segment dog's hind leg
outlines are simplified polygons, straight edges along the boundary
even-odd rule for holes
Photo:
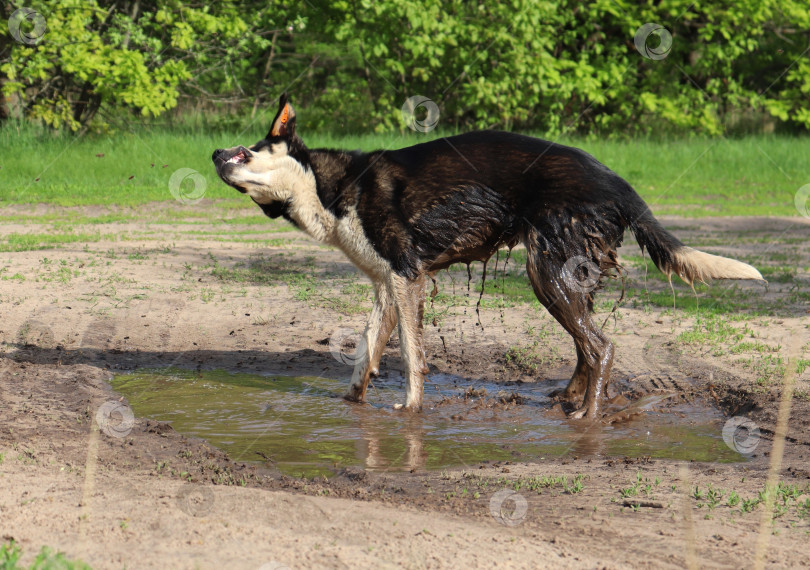
[[[414,279],[409,279],[393,274],[389,277],[396,305],[399,322],[400,344],[402,358],[405,364],[407,381],[406,390],[406,408],[415,411],[421,409],[426,365],[423,341],[423,326],[421,320],[425,297],[425,276],[421,275]]]
[[[563,275],[564,256],[542,251],[533,235],[526,238],[527,256],[527,271],[535,293],[539,300],[572,337],[577,348],[578,362],[574,375],[563,395],[579,396],[584,387],[584,401],[582,406],[570,415],[575,418],[587,417],[593,419],[597,417],[601,401],[604,397],[613,362],[614,347],[590,317],[589,293],[581,291],[578,287]]]
[[[374,282],[375,290],[375,302],[364,333],[363,341],[365,345],[354,368],[349,389],[344,398],[354,401],[364,401],[368,385],[371,377],[376,377],[379,372],[379,362],[385,347],[397,322],[397,314],[393,296],[389,286],[383,281]]]
[[[573,375],[565,389],[558,390],[550,394],[551,397],[558,398],[567,402],[572,402],[580,400],[584,396],[588,383],[588,370],[584,353],[578,346],[576,346],[577,360],[577,364]]]

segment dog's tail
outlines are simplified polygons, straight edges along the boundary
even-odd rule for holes
[[[657,267],[670,278],[673,273],[691,285],[696,281],[705,282],[711,279],[748,279],[765,281],[757,269],[745,263],[731,259],[702,252],[685,245],[674,236],[665,230],[653,216],[648,207],[644,203],[642,214],[629,222],[629,226],[643,251],[646,250]]]

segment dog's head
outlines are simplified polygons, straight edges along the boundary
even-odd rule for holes
[[[212,158],[218,174],[225,183],[248,195],[260,206],[266,214],[274,218],[286,213],[297,193],[313,191],[315,182],[310,168],[307,149],[295,132],[295,113],[286,93],[281,98],[278,112],[267,135],[251,147],[239,146],[228,149],[218,149],[213,152]]]

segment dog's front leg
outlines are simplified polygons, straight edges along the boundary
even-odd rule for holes
[[[400,341],[402,358],[405,364],[407,381],[405,406],[409,409],[415,411],[422,408],[423,386],[425,374],[425,356],[423,344],[422,324],[420,320],[425,293],[425,277],[421,275],[414,279],[408,279],[392,273],[390,280],[399,320]]]
[[[358,347],[358,358],[354,368],[350,386],[345,398],[354,401],[364,401],[368,385],[372,376],[376,376],[379,372],[378,367],[383,351],[397,321],[397,316],[393,297],[389,287],[384,281],[374,282],[375,288],[375,302],[364,333],[363,341],[366,346]]]

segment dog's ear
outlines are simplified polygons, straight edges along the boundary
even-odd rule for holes
[[[288,93],[284,92],[279,101],[279,109],[266,138],[277,137],[284,137],[290,139],[295,136],[295,112],[289,101]]]

